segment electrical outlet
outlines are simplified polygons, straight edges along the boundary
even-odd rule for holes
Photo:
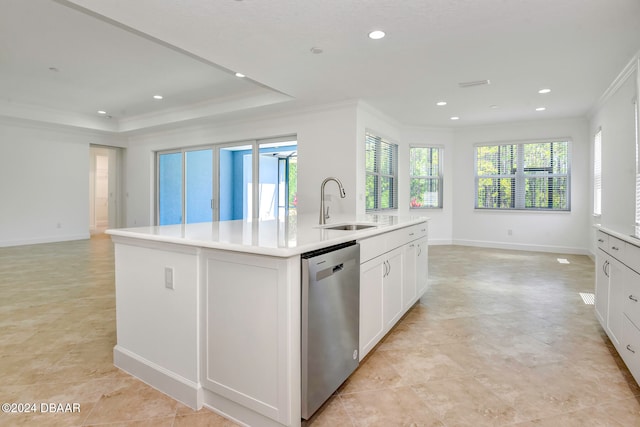
[[[507,235],[510,236],[514,235],[513,234],[513,233],[512,229],[508,229],[507,231]]]
[[[174,289],[174,273],[173,268],[169,267],[165,267],[165,287],[168,289]]]

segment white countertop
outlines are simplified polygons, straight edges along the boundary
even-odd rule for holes
[[[288,257],[340,243],[361,239],[427,221],[427,217],[379,215],[343,216],[329,219],[325,226],[318,225],[318,215],[294,215],[278,220],[241,220],[200,223],[180,225],[152,226],[106,230],[108,234],[112,235],[117,243],[119,237],[129,238],[241,252],[283,257]],[[376,227],[359,230],[329,230],[324,227],[346,223],[359,223],[372,224]]]
[[[612,228],[604,226],[600,224],[594,224],[594,227],[608,234],[627,242],[636,246],[640,246],[640,231],[639,227],[626,227],[627,233],[617,231]]]

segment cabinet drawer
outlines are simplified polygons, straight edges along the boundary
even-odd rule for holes
[[[419,239],[419,238],[427,236],[427,224],[426,222],[396,230],[393,234],[392,240],[390,243],[390,249],[402,246],[412,241]]]
[[[598,248],[608,252],[609,248],[609,235],[601,231],[597,231],[596,236],[597,244]]]
[[[612,236],[608,236],[608,249],[605,250],[615,258],[621,261],[625,258],[625,250],[626,244],[624,241]]]
[[[634,245],[630,243],[626,243],[626,246],[624,252],[622,261],[629,267],[636,272],[640,274],[640,247]]]
[[[385,233],[368,238],[359,241],[360,247],[360,263],[362,264],[365,262],[383,254],[390,250],[388,248],[391,233]]]
[[[623,321],[623,326],[621,351],[621,355],[631,373],[638,383],[640,380],[640,331],[625,315]]]

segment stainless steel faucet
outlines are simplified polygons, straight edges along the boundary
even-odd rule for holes
[[[319,224],[322,225],[326,224],[326,220],[328,217],[328,207],[326,213],[325,210],[324,202],[325,196],[325,186],[328,181],[335,181],[339,188],[341,198],[345,198],[346,194],[342,184],[338,178],[332,177],[328,177],[322,182],[321,187],[321,194],[320,211]]]

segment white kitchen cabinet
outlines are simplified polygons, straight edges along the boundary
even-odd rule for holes
[[[631,271],[625,266],[614,258],[612,258],[609,267],[609,306],[607,316],[607,326],[610,333],[610,337],[616,348],[619,348],[622,334],[623,315],[625,284]]]
[[[361,264],[360,287],[360,302],[359,347],[360,361],[366,355],[393,326],[400,318],[403,313],[402,295],[403,263],[403,248],[397,248],[378,257]]]
[[[607,253],[600,249],[598,249],[596,255],[596,273],[595,296],[595,309],[596,317],[605,330],[608,316],[609,290],[610,285],[609,283],[611,258]]]
[[[202,327],[203,354],[201,359],[202,387],[213,392],[210,398],[221,397],[285,425],[292,424],[291,414],[300,412],[291,407],[292,395],[296,392],[286,383],[277,379],[290,377],[292,371],[298,371],[297,360],[290,349],[300,347],[299,334],[291,334],[290,326],[294,317],[299,317],[299,293],[294,291],[300,282],[290,273],[299,271],[299,257],[280,258],[203,249],[201,266],[204,280],[203,296],[205,317]]]
[[[383,308],[383,289],[384,271],[386,264],[386,259],[381,257],[361,264],[360,285],[360,310],[359,333],[359,349],[360,361],[371,350],[384,335],[384,323],[382,314]]]
[[[403,307],[402,291],[404,274],[403,263],[403,253],[401,247],[386,254],[386,260],[384,264],[383,279],[383,321],[386,331],[390,330],[400,318],[404,312]]]
[[[428,244],[427,237],[421,237],[416,243],[415,265],[417,298],[422,298],[428,287]]]
[[[361,251],[360,304],[360,360],[362,360],[391,329],[426,290],[428,269],[427,262],[427,224],[421,223],[360,241]]]
[[[405,276],[402,285],[402,303],[403,307],[411,304],[417,298],[418,274],[417,267],[419,249],[417,242],[412,242],[404,246],[403,261],[404,259]]]
[[[638,246],[615,236],[604,233],[600,230],[597,237],[595,309],[596,316],[604,329],[636,380],[640,381],[640,305],[638,301],[640,297],[640,272],[637,271],[637,258],[629,254],[640,254]]]

